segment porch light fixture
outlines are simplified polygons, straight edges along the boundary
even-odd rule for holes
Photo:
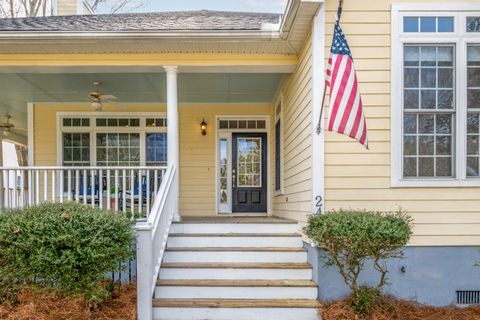
[[[204,119],[203,119],[201,123],[200,124],[201,128],[201,132],[204,137],[207,133],[207,124]]]

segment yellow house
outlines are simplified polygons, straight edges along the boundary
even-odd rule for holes
[[[234,312],[238,319],[251,319],[267,313],[271,319],[316,319],[317,297],[328,300],[348,294],[333,268],[323,268],[318,250],[299,234],[309,215],[344,207],[390,211],[404,209],[415,219],[414,234],[403,261],[391,261],[389,292],[400,297],[437,305],[474,303],[460,299],[465,291],[480,291],[480,278],[473,265],[479,259],[477,248],[480,243],[480,6],[477,1],[345,0],[341,22],[355,62],[368,130],[370,150],[343,135],[317,130],[328,59],[338,1],[290,0],[284,14],[204,11],[12,19],[0,19],[0,110],[12,117],[3,127],[5,138],[28,145],[28,168],[3,168],[2,207],[25,206],[47,201],[77,201],[137,216],[139,319],[225,319]],[[323,119],[329,113],[326,103]]]

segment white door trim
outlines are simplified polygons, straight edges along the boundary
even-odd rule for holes
[[[215,127],[216,131],[215,142],[215,202],[217,214],[223,214],[228,213],[233,214],[232,209],[231,171],[232,157],[232,132],[239,133],[266,133],[267,137],[267,168],[266,172],[267,176],[267,210],[266,214],[269,215],[271,206],[272,184],[270,171],[271,165],[270,117],[269,115],[261,116],[237,115],[215,115]],[[228,195],[228,203],[229,207],[223,209],[227,212],[221,212],[219,205],[219,195],[220,191],[219,178],[219,143],[221,138],[228,137],[229,141],[229,168],[227,177],[229,194]],[[218,124],[220,119],[224,120],[265,120],[265,129],[219,129]],[[234,213],[238,215],[243,213]]]

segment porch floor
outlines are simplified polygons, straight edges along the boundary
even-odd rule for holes
[[[261,217],[255,216],[181,216],[181,221],[177,223],[181,223],[235,223],[252,223],[259,224],[257,223],[274,224],[295,224],[298,222],[291,220],[270,216],[265,216]]]

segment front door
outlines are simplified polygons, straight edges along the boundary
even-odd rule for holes
[[[266,133],[232,133],[232,212],[267,212],[267,137]]]

